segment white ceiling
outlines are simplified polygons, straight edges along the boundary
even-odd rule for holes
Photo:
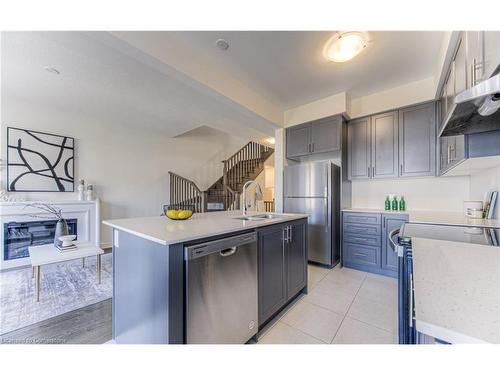
[[[223,31],[171,32],[2,32],[1,67],[2,96],[59,108],[70,113],[83,112],[106,123],[110,121],[127,126],[139,126],[161,130],[172,137],[200,126],[209,126],[250,139],[261,139],[273,134],[277,124],[282,120],[282,110],[347,90],[354,97],[364,95],[413,81],[431,77],[436,69],[437,59],[443,37],[442,32],[371,32],[372,42],[367,50],[350,62],[339,64],[326,62],[320,53],[324,43],[333,32],[285,31]],[[222,51],[215,47],[216,38],[226,38],[230,44],[229,50]],[[59,76],[43,71],[43,66],[52,66],[62,72]]]
[[[172,44],[174,41],[193,51],[202,63],[212,63],[221,67],[252,89],[282,108],[287,109],[347,90],[355,98],[393,87],[434,76],[438,62],[438,57],[445,32],[425,31],[383,31],[369,32],[371,41],[369,47],[354,59],[345,63],[337,63],[327,62],[322,55],[322,48],[333,32],[323,31],[185,31],[181,32],[159,32],[164,40]],[[230,45],[229,50],[223,51],[215,47],[215,41],[219,38],[226,39]]]
[[[171,136],[177,135],[201,126],[209,126],[237,134],[248,139],[260,139],[274,133],[275,125],[199,83],[104,32],[2,32],[1,66],[2,102],[14,98],[25,102],[55,107],[70,114],[82,112],[105,123],[111,122],[125,126],[139,126],[159,130]],[[60,76],[44,71],[43,66],[51,66],[61,71]]]

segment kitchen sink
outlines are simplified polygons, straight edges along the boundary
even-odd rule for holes
[[[247,216],[237,217],[233,218],[239,220],[252,221],[259,221],[269,219],[277,219],[285,217],[283,216],[285,215],[271,214],[261,214],[257,215]]]

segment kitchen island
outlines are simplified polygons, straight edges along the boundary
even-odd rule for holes
[[[211,310],[201,315],[199,311],[190,312],[188,307],[192,294],[206,286],[190,282],[187,266],[194,253],[189,253],[190,249],[200,248],[243,235],[248,243],[251,236],[256,239],[256,256],[249,263],[255,263],[254,282],[249,277],[248,298],[253,299],[251,290],[256,289],[255,309],[258,313],[248,326],[257,333],[260,328],[299,294],[307,291],[307,215],[297,214],[274,214],[253,212],[244,218],[239,210],[197,214],[185,221],[171,220],[165,217],[154,217],[108,220],[103,223],[113,228],[113,310],[112,322],[113,338],[116,343],[180,343],[203,342],[203,340],[191,339],[189,324],[199,326],[199,330],[216,328],[220,322]],[[232,278],[225,281],[226,285],[238,287],[239,277],[246,277],[249,271],[237,275],[229,270]],[[197,304],[197,311],[211,307],[211,301]],[[208,287],[213,287],[218,275],[208,275]],[[237,309],[239,301],[226,303],[227,309]],[[226,253],[220,252],[222,257],[233,254],[237,249],[233,246]],[[235,342],[230,336],[225,336],[223,342]],[[190,319],[189,316],[204,317],[203,321]],[[225,293],[219,291],[211,294],[218,296]],[[206,267],[198,270],[206,272]]]
[[[404,224],[401,236],[411,238],[411,252],[405,251],[404,262],[408,275],[403,275],[403,280],[410,275],[411,281],[407,286],[410,296],[413,295],[413,303],[409,302],[409,309],[403,314],[414,313],[414,325],[418,334],[417,343],[433,342],[433,338],[446,343],[500,343],[500,248],[498,244],[500,229],[413,224]]]

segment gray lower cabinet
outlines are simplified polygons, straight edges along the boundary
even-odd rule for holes
[[[329,152],[341,150],[341,146],[342,116],[336,116],[334,117],[320,120],[287,128],[286,133],[286,157],[292,159],[298,159],[304,156]]]
[[[343,257],[343,266],[367,272],[375,273],[397,278],[398,264],[398,260],[389,243],[389,234],[393,229],[401,227],[404,222],[408,221],[408,215],[394,213],[386,214],[362,212],[343,212],[343,243],[342,247]]]
[[[436,170],[436,104],[432,102],[424,104],[410,107],[399,110],[399,150],[400,176],[425,176],[434,175]]]
[[[287,280],[287,297],[291,298],[301,291],[307,284],[307,253],[306,249],[307,223],[303,221],[290,224],[288,235],[289,237],[288,248],[285,254],[287,267],[285,271]]]
[[[307,220],[301,220],[264,227],[258,230],[258,275],[259,305],[258,309],[259,315],[259,326],[263,325],[279,311],[297,294],[307,286]]]
[[[401,227],[404,223],[408,221],[408,214],[382,214],[382,255],[381,260],[382,258],[381,268],[385,270],[394,272],[396,277],[398,270],[398,259],[397,254],[393,250],[390,243],[390,238],[389,236],[390,232]]]

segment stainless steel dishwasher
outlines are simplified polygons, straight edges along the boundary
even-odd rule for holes
[[[245,343],[257,333],[258,325],[257,233],[250,233],[185,247],[186,281],[186,344],[218,344]]]

